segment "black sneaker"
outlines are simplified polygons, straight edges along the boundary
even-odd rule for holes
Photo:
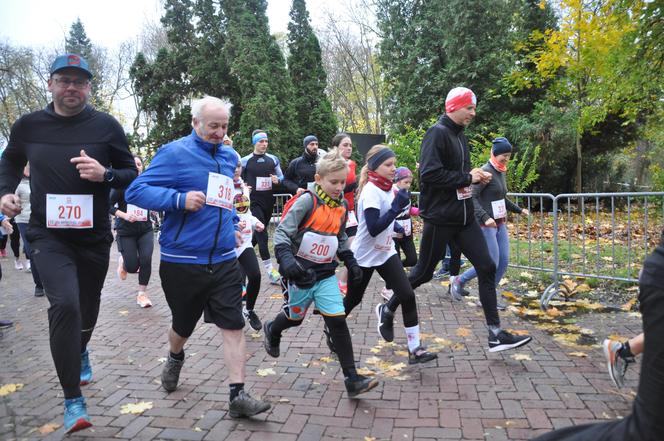
[[[433,360],[438,358],[438,354],[428,352],[424,346],[420,345],[411,352],[409,349],[408,360],[409,358],[409,364],[425,363]]]
[[[263,325],[264,337],[264,346],[267,353],[274,358],[278,358],[280,354],[280,338],[274,338],[269,330],[273,322],[269,321]]]
[[[9,320],[0,320],[0,329],[5,329],[9,328],[13,326],[13,322]]]
[[[394,339],[393,321],[394,317],[394,313],[389,310],[386,304],[381,303],[376,306],[375,310],[378,321],[377,328],[379,333],[384,340],[391,343]]]
[[[169,354],[164,367],[162,371],[161,378],[162,385],[167,392],[172,392],[176,390],[178,383],[181,370],[184,363],[184,360],[181,361],[173,358]]]
[[[243,389],[233,400],[230,404],[229,411],[230,416],[234,418],[239,418],[250,417],[266,411],[271,408],[271,404],[266,401],[256,399],[252,397],[246,392]]]
[[[262,324],[259,318],[255,312],[256,311],[250,310],[243,310],[243,314],[244,318],[248,321],[252,329],[258,331],[262,328]]]
[[[45,293],[43,287],[35,287],[34,294],[35,297],[41,297],[45,295]]]
[[[489,337],[488,339],[490,352],[497,352],[516,348],[528,344],[533,338],[529,336],[515,336],[501,329],[497,336],[494,336],[493,332],[489,330]]]
[[[350,378],[346,378],[344,382],[349,396],[351,398],[368,391],[374,388],[379,385],[379,381],[374,378],[364,376],[359,374]]]
[[[336,349],[334,345],[330,331],[327,325],[328,324],[325,324],[323,330],[325,337],[327,346],[331,352],[336,354]]]

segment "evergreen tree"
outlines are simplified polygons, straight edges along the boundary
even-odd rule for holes
[[[109,111],[107,104],[103,101],[101,88],[104,84],[104,73],[103,65],[100,54],[101,49],[95,47],[87,36],[83,23],[78,18],[70,27],[69,35],[65,40],[65,51],[68,53],[73,53],[81,56],[86,60],[93,75],[92,81],[91,100],[92,105],[101,110]]]
[[[270,136],[271,151],[279,156],[282,162],[301,154],[301,139],[298,135],[300,131],[293,106],[293,87],[285,65],[284,57],[274,37],[270,36],[266,8],[266,0],[225,0],[222,5],[223,14],[226,18],[227,38],[223,53],[226,59],[230,61],[231,73],[238,86],[241,109],[238,135],[234,139],[234,145],[244,153],[251,151],[251,131],[260,128],[266,130]]]
[[[293,0],[290,15],[291,20],[288,25],[288,47],[289,51],[288,68],[295,92],[294,97],[294,103],[298,124],[301,130],[295,134],[302,138],[310,134],[315,134],[323,145],[330,141],[337,131],[337,122],[330,103],[325,93],[327,78],[322,62],[321,50],[319,42],[311,27],[305,0]]]

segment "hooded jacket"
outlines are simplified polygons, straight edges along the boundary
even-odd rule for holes
[[[205,204],[200,210],[193,212],[184,210],[186,193],[190,191],[201,191],[206,194],[209,172],[222,174],[232,179],[237,162],[238,155],[231,147],[204,142],[193,130],[190,135],[179,139],[163,146],[154,157],[149,166],[125,191],[125,201],[148,210],[166,211],[160,237],[161,259],[168,262],[196,264],[214,264],[235,258],[235,225],[239,220],[234,210]]]
[[[464,127],[453,122],[447,115],[443,115],[425,134],[421,146],[419,174],[420,190],[420,215],[425,221],[436,225],[449,226],[466,226],[475,220],[472,197],[462,200],[458,200],[457,189],[469,187],[472,181],[469,149],[467,143],[467,139],[463,132]]]

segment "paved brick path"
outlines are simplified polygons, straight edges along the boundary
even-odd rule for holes
[[[347,400],[338,363],[329,353],[322,338],[322,319],[310,316],[301,328],[288,330],[282,342],[282,357],[276,361],[265,354],[260,336],[247,329],[247,385],[252,394],[263,395],[274,404],[270,412],[250,420],[234,420],[227,417],[228,401],[227,373],[223,365],[220,332],[212,326],[200,324],[186,348],[188,357],[176,392],[167,395],[160,387],[159,378],[166,351],[166,331],[171,318],[158,283],[157,261],[149,291],[156,306],[145,311],[136,307],[132,291],[136,276],[128,277],[132,282],[118,282],[112,265],[105,285],[99,321],[90,346],[95,380],[83,389],[95,427],[72,437],[93,439],[276,440],[415,440],[438,439],[489,440],[526,440],[541,432],[568,425],[615,418],[629,412],[632,388],[636,388],[638,368],[629,369],[627,388],[617,392],[607,377],[600,348],[587,348],[589,358],[570,357],[571,350],[509,312],[502,314],[504,327],[528,330],[536,341],[521,350],[490,354],[486,348],[486,334],[480,310],[465,303],[450,303],[437,281],[417,289],[422,331],[431,347],[440,347],[438,362],[409,368],[405,355],[405,334],[398,326],[394,345],[379,345],[373,308],[379,297],[380,280],[375,277],[362,305],[349,318],[356,356],[363,366],[378,372],[383,384],[358,400]],[[0,315],[17,323],[0,338],[0,384],[23,383],[24,388],[0,399],[0,439],[61,439],[62,427],[44,436],[38,430],[48,423],[62,424],[62,398],[49,351],[46,298],[33,298],[30,274],[15,271],[10,259],[2,259],[4,277],[0,284]],[[621,314],[593,314],[582,318],[583,326],[594,328],[598,337],[610,334],[632,335],[640,331],[639,319]],[[261,292],[257,307],[262,319],[271,318],[280,308],[277,288],[267,285]],[[120,414],[122,404],[149,401],[154,406],[140,415]],[[270,368],[276,373],[260,377],[257,370]],[[515,361],[513,354],[526,354],[530,360]],[[114,247],[111,261],[118,258]]]

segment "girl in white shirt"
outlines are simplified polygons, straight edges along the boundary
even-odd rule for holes
[[[351,247],[357,261],[363,272],[361,284],[349,283],[347,295],[344,300],[346,315],[359,304],[375,269],[393,290],[402,307],[403,319],[408,341],[409,360],[410,364],[427,362],[437,358],[436,354],[429,353],[420,343],[419,324],[415,296],[395,248],[393,239],[395,219],[410,202],[410,193],[404,189],[397,192],[392,192],[392,184],[396,168],[396,158],[394,152],[386,146],[376,145],[370,149],[366,156],[367,163],[362,169],[358,188],[359,198],[357,204],[358,230]],[[375,309],[378,320],[378,332],[389,343],[394,340],[393,320],[396,307],[391,311],[387,304],[379,303]]]

